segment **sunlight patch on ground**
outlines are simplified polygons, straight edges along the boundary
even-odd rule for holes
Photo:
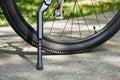
[[[113,56],[109,57],[104,57],[103,60],[115,66],[120,67],[120,56]]]

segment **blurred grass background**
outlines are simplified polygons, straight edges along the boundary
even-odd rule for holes
[[[72,18],[79,16],[86,15],[90,15],[94,13],[92,9],[91,10],[91,6],[92,8],[93,6],[96,11],[96,13],[107,12],[107,11],[116,10],[120,9],[120,0],[92,0],[93,1],[98,1],[98,2],[100,1],[99,5],[93,5],[91,1],[91,0],[76,0],[81,3],[79,4],[82,6],[79,6],[83,9],[80,11],[81,10],[77,10],[77,12],[75,12],[71,13],[70,11],[74,4],[74,1],[72,0],[66,0],[65,3],[64,7],[64,11],[67,11],[65,12],[64,13],[64,19],[65,19],[69,18],[69,15],[72,14],[72,16],[70,16]],[[41,3],[41,1],[39,0],[16,0],[17,2],[17,4],[20,10],[27,21],[32,24],[36,23],[36,18],[37,10],[38,10]],[[0,14],[0,27],[7,26],[9,25],[5,18],[3,14]],[[49,9],[48,9],[45,14],[46,15],[47,15],[49,11],[49,14],[53,14],[53,10]],[[2,13],[2,11],[0,8],[0,13]],[[58,5],[56,4],[52,6]],[[82,15],[81,13],[82,10]],[[52,0],[54,1],[56,0]]]

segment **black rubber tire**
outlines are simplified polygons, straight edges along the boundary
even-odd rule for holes
[[[65,43],[67,42],[58,42],[50,39],[44,36],[43,43],[43,49],[49,52],[60,54],[70,53],[74,53],[86,51],[96,47],[102,44],[106,41],[110,39],[113,35],[119,31],[120,27],[119,22],[120,24],[120,11],[118,11],[118,13],[116,15],[109,24],[107,24],[105,28],[104,28],[96,34],[84,40],[85,39],[73,42]],[[17,34],[27,42],[32,45],[36,47],[37,47],[37,41],[38,43],[37,35],[36,31],[29,25],[30,24],[26,22],[19,11],[15,2],[15,0],[0,0],[1,1],[1,5],[6,18],[7,18],[8,21]]]

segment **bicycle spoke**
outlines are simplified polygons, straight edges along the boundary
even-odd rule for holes
[[[87,21],[84,15],[83,14],[82,8],[78,3],[78,7],[80,11],[81,15],[81,16],[83,19],[87,28],[89,33],[91,34]]]
[[[95,11],[93,0],[91,0],[92,6],[93,4],[92,8],[95,14],[96,19],[99,27],[100,27],[99,19],[98,18],[96,10]]]
[[[72,16],[72,13],[74,12],[72,12],[71,12],[67,21],[64,27],[60,36],[61,38],[62,36],[63,35],[66,28],[68,21],[69,23],[70,17],[71,16]],[[73,24],[73,19],[72,17],[72,22],[71,28],[70,39],[71,37]],[[75,1],[73,8],[72,7],[72,11],[74,11],[74,10],[76,3]]]
[[[79,21],[81,21],[79,19],[79,15],[77,15],[78,25],[80,38],[81,38],[81,28],[80,30],[81,25]],[[80,4],[78,3],[77,3],[78,5]]]
[[[53,21],[52,26],[49,32],[49,35],[51,35],[51,31],[52,32],[55,21]]]
[[[113,4],[108,1],[109,2],[105,2],[101,0],[83,0],[85,1],[79,0],[73,0],[70,2],[66,0],[67,1],[59,0],[53,0],[51,5],[49,7],[44,13],[43,20],[44,18],[44,24],[43,22],[44,28],[44,34],[45,36],[50,38],[54,40],[54,39],[58,41],[69,41],[80,40],[88,37],[95,34],[101,30],[101,29],[105,27],[105,26],[112,18],[109,17],[108,13],[110,13],[114,16],[116,13],[116,11],[114,10],[109,9],[110,4]],[[60,7],[62,4],[63,12],[63,18],[59,19],[58,20],[55,16],[55,9],[61,8]],[[25,12],[21,13],[26,17],[26,21],[28,18],[32,18],[28,20],[29,23],[29,20],[34,19],[35,21],[36,17],[36,14],[32,15]],[[25,2],[25,0],[17,0],[18,2],[18,6],[20,6],[24,4]],[[31,12],[32,11],[37,13],[37,10],[39,7],[40,6],[36,7],[38,4],[37,4],[33,6],[35,6],[35,8],[31,8]],[[40,1],[39,4],[40,5],[42,1]],[[36,30],[36,26],[34,29]],[[22,7],[21,10],[23,10]],[[30,2],[29,0],[28,3]],[[91,15],[92,17],[89,16]],[[32,24],[35,22],[31,23]]]
[[[70,35],[70,39],[72,37],[72,33],[73,25],[74,18],[72,18],[71,30]],[[73,9],[74,11],[76,6],[77,0],[75,0],[74,6]],[[72,12],[71,11],[71,13],[72,13]]]
[[[100,1],[94,0],[95,3],[96,1],[96,5],[100,4],[102,5],[102,7],[98,9],[100,9],[102,13],[102,14],[107,21],[108,23],[109,21],[107,17],[104,13],[103,10],[103,6],[105,4]],[[97,3],[98,3],[99,4],[97,4]]]

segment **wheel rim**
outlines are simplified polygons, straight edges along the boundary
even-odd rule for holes
[[[55,13],[51,13],[58,7],[57,4],[56,0],[53,0],[52,4],[51,5],[48,10],[44,13],[44,36],[50,39],[55,42],[66,43],[80,42],[81,41],[89,39],[87,38],[92,38],[93,36],[97,34],[105,28],[106,24],[108,24],[115,15],[117,12],[118,6],[117,8],[113,8],[117,6],[112,6],[112,10],[111,8],[111,4],[114,4],[110,1],[106,2],[103,0],[85,0],[83,1],[79,0],[75,0],[70,2],[68,1],[64,2],[64,4],[63,8],[66,8],[64,9],[68,11],[66,13],[64,10],[64,18],[62,19],[56,19],[55,16],[52,15]],[[36,6],[33,6],[33,8],[30,4],[32,1],[27,1],[26,4],[29,4],[31,7],[28,7],[28,11],[30,9],[32,9],[32,15],[25,12],[21,9],[25,9],[23,8],[25,7],[21,8],[21,6],[24,2],[25,4],[25,1],[16,0],[19,9],[22,14],[26,19],[26,21],[30,24],[35,24],[32,22],[37,22],[35,21],[34,21],[36,18],[36,13],[38,9],[40,4],[42,4],[43,3],[39,1],[39,5],[32,4]],[[36,31],[36,25],[32,25],[32,29],[33,27]],[[115,4],[114,5],[118,3],[118,1],[117,1],[113,3]],[[93,11],[93,13],[89,13],[91,12],[89,10]],[[86,9],[89,7],[91,9]],[[32,21],[28,21],[30,20],[34,20]],[[69,6],[73,5],[72,6],[72,7]],[[83,16],[84,15],[86,16]]]

